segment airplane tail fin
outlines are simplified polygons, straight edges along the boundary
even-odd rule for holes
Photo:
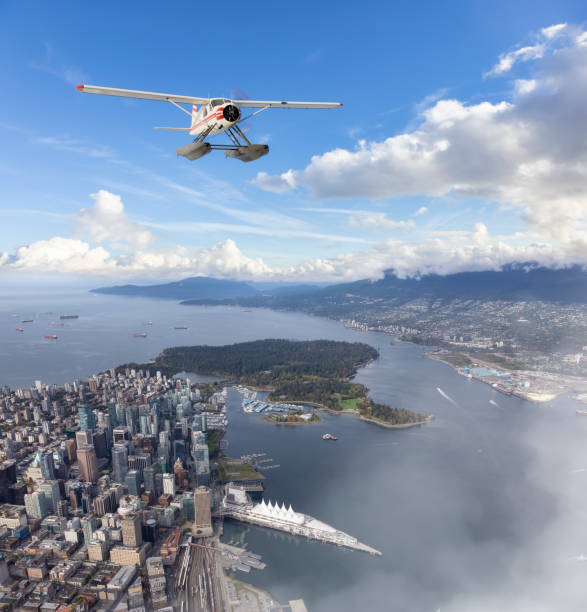
[[[197,120],[196,118],[198,111],[197,105],[195,104],[193,104],[192,109],[192,114],[191,127],[192,127],[196,124]]]

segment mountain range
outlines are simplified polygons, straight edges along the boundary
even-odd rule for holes
[[[579,266],[557,269],[541,267],[530,264],[507,265],[500,271],[465,272],[441,276],[434,274],[426,275],[419,278],[399,278],[390,272],[378,281],[362,280],[354,282],[322,286],[307,284],[259,284],[203,277],[194,277],[171,283],[141,286],[137,285],[126,285],[93,289],[94,293],[174,299],[183,300],[189,303],[220,301],[258,306],[293,307],[309,302],[334,301],[356,297],[361,298],[407,301],[421,298],[448,300],[462,299],[515,301],[522,300],[535,300],[571,303],[587,303],[587,271]]]

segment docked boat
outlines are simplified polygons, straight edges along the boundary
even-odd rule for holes
[[[147,334],[145,333],[133,333],[133,337],[142,338],[146,338],[147,336]]]
[[[56,340],[58,339],[58,336],[54,335],[45,335],[44,337],[45,339]]]
[[[325,433],[322,437],[323,440],[330,440],[334,441],[338,440],[338,437],[334,436],[334,435],[329,433]]]

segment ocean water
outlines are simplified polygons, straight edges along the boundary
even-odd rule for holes
[[[383,552],[380,558],[229,521],[225,525],[225,540],[239,539],[262,556],[268,568],[238,577],[270,591],[282,602],[303,597],[310,611],[368,610],[429,611],[581,610],[587,607],[586,566],[575,558],[587,551],[587,418],[574,414],[579,404],[567,396],[542,405],[499,394],[487,385],[461,377],[445,364],[428,359],[419,347],[395,342],[387,335],[346,329],[337,322],[299,314],[235,308],[187,307],[168,301],[99,296],[78,293],[32,299],[16,296],[0,300],[0,384],[29,387],[36,379],[59,384],[129,361],[146,361],[166,347],[193,344],[222,344],[262,338],[327,339],[368,342],[380,350],[380,358],[359,371],[356,380],[366,385],[376,401],[436,415],[433,424],[406,430],[388,430],[347,415],[323,415],[324,425],[285,427],[261,423],[258,416],[241,411],[239,394],[231,389],[228,398],[228,455],[263,451],[281,468],[265,471],[266,499],[277,500],[335,526]],[[49,324],[61,313],[81,315],[58,329]],[[327,431],[339,436],[338,442],[324,442],[320,436]],[[43,340],[45,332],[59,335],[58,341]],[[147,338],[132,338],[134,332],[147,333]],[[24,318],[34,318],[32,325],[17,322]],[[175,325],[186,325],[189,330],[173,331]]]

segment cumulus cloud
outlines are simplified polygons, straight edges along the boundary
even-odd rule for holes
[[[428,212],[428,208],[426,206],[422,206],[416,210],[413,214],[413,216],[420,216],[425,214]]]
[[[295,172],[291,169],[279,175],[270,175],[264,172],[259,172],[254,180],[252,180],[252,183],[264,190],[276,193],[284,193],[293,189],[296,187],[296,179]]]
[[[380,141],[360,141],[355,150],[337,149],[312,157],[310,164],[301,171],[287,171],[296,179],[289,183],[279,178],[282,190],[302,185],[316,198],[349,198],[390,199],[402,196],[419,195],[433,196],[460,195],[512,205],[521,209],[523,218],[546,236],[570,245],[586,241],[585,224],[587,209],[587,104],[587,38],[582,31],[560,24],[541,33],[539,44],[519,49],[501,63],[539,57],[532,79],[516,81],[509,100],[471,104],[455,99],[444,99],[423,110],[417,128]],[[256,185],[270,184],[275,177],[265,175]]]
[[[93,247],[82,240],[57,237],[46,240],[42,240],[17,248],[14,254],[0,253],[0,271],[14,271],[57,272],[65,274],[84,274],[120,276],[138,276],[146,274],[155,274],[163,277],[167,276],[198,275],[226,277],[259,278],[271,275],[274,271],[259,258],[251,258],[244,255],[232,240],[227,240],[208,248],[194,249],[178,246],[166,249],[137,249],[131,253],[115,254],[101,246]]]
[[[108,241],[118,245],[126,243],[138,248],[142,248],[154,241],[154,235],[144,226],[130,219],[124,211],[124,205],[120,196],[103,189],[94,194],[90,194],[95,203],[90,207],[81,209],[74,219],[74,233],[81,236],[85,233],[89,234],[92,241],[100,243]]]
[[[55,271],[69,273],[96,271],[102,272],[107,271],[113,267],[113,263],[109,261],[110,255],[102,246],[92,248],[89,244],[80,240],[59,237],[55,237],[48,240],[41,240],[28,245],[17,248],[14,255],[10,256],[6,253],[0,254],[0,267],[8,269],[28,270],[35,271]]]
[[[163,249],[139,248],[129,253],[113,253],[101,246],[95,247],[80,240],[57,237],[18,248],[13,254],[0,253],[0,272],[20,271],[51,272],[133,278],[181,278],[187,276],[210,276],[248,280],[304,280],[333,282],[381,278],[389,269],[400,277],[414,277],[432,273],[446,274],[472,270],[497,270],[507,263],[532,261],[551,267],[561,267],[571,263],[587,264],[586,245],[581,242],[571,243],[562,247],[542,242],[529,242],[527,235],[517,233],[510,236],[492,236],[484,223],[478,221],[466,230],[429,233],[423,241],[417,243],[396,239],[389,239],[369,249],[342,254],[329,258],[314,258],[295,265],[272,267],[260,258],[249,257],[241,251],[233,240],[226,240],[210,247],[196,249],[179,246]]]

